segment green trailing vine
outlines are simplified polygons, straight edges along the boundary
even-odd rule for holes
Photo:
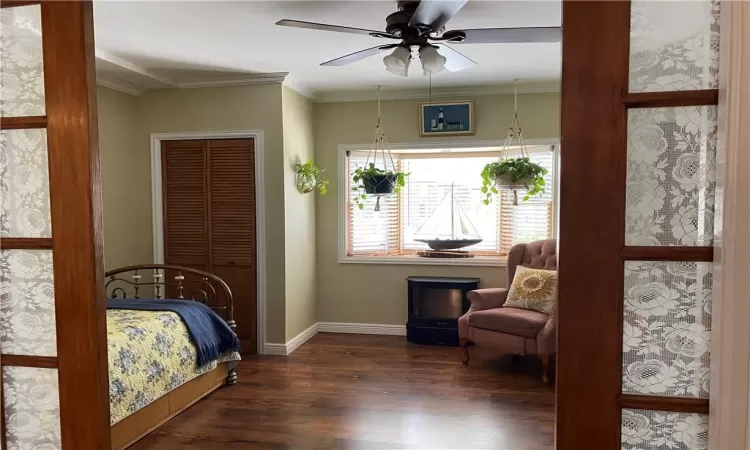
[[[368,187],[372,187],[377,184],[376,179],[385,177],[387,182],[393,186],[392,193],[398,193],[402,187],[405,187],[406,178],[411,173],[397,172],[376,168],[374,163],[370,163],[364,168],[360,167],[356,168],[352,174],[352,179],[356,193],[354,197],[359,209],[364,209],[364,202],[367,198],[367,194]]]
[[[297,187],[300,192],[305,193],[310,192],[317,188],[321,195],[326,195],[329,182],[330,181],[321,179],[322,174],[324,170],[315,165],[311,160],[305,163],[297,163],[295,166],[295,171],[297,175]]]
[[[523,197],[523,201],[527,201],[533,196],[541,194],[545,192],[545,183],[544,176],[548,173],[547,169],[533,162],[527,157],[521,157],[512,159],[506,159],[489,163],[484,167],[481,173],[482,181],[482,186],[481,191],[485,197],[482,202],[486,205],[490,205],[493,194],[498,194],[498,190],[495,185],[498,178],[502,179],[509,184],[522,184],[526,186],[527,192]]]

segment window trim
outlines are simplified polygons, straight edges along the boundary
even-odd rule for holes
[[[337,172],[339,181],[337,190],[338,234],[338,263],[370,264],[423,265],[458,266],[498,266],[502,267],[506,265],[506,257],[490,257],[480,256],[462,259],[458,258],[433,259],[410,256],[375,257],[371,256],[347,256],[347,207],[349,182],[347,170],[346,154],[350,151],[366,151],[371,150],[372,144],[338,144],[338,165]],[[502,149],[504,140],[474,140],[472,141],[426,141],[407,143],[389,143],[390,150],[433,150],[438,151],[453,149],[475,149],[479,151],[486,149]],[[560,138],[524,139],[526,147],[539,146],[555,146],[555,151],[559,151]],[[553,203],[557,206],[559,193],[559,189],[555,189],[553,193]],[[555,171],[559,163],[559,154],[555,161]],[[554,226],[555,235],[558,229]]]

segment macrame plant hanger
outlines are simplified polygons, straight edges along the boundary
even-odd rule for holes
[[[385,130],[382,122],[381,105],[381,86],[377,85],[377,101],[378,115],[374,135],[372,147],[369,151],[365,163],[365,168],[369,167],[371,156],[373,163],[377,166],[379,152],[383,162],[383,169],[388,171],[389,167],[388,163],[390,163],[390,169],[395,174],[397,170],[390,151]],[[380,211],[380,198],[382,194],[377,194],[374,211]],[[386,179],[380,183],[391,183]]]
[[[519,120],[518,103],[518,80],[514,80],[514,112],[511,125],[508,130],[500,156],[500,160],[509,159],[509,155],[512,147],[514,139],[518,141],[521,153],[521,157],[527,157],[529,156],[522,132]],[[513,205],[518,205],[518,197],[517,190],[528,189],[528,185],[518,183],[514,184],[509,181],[506,183],[502,183],[497,187],[501,190],[512,191],[513,195]]]

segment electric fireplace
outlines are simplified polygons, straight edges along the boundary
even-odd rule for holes
[[[469,291],[478,289],[479,278],[412,277],[408,277],[408,307],[407,340],[415,344],[459,346],[458,325],[458,319],[470,308],[466,295]]]

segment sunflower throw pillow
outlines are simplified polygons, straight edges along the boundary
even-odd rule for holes
[[[557,272],[551,270],[533,269],[522,266],[518,266],[505,303],[505,307],[512,307],[538,311],[547,314],[551,314],[557,299]]]

